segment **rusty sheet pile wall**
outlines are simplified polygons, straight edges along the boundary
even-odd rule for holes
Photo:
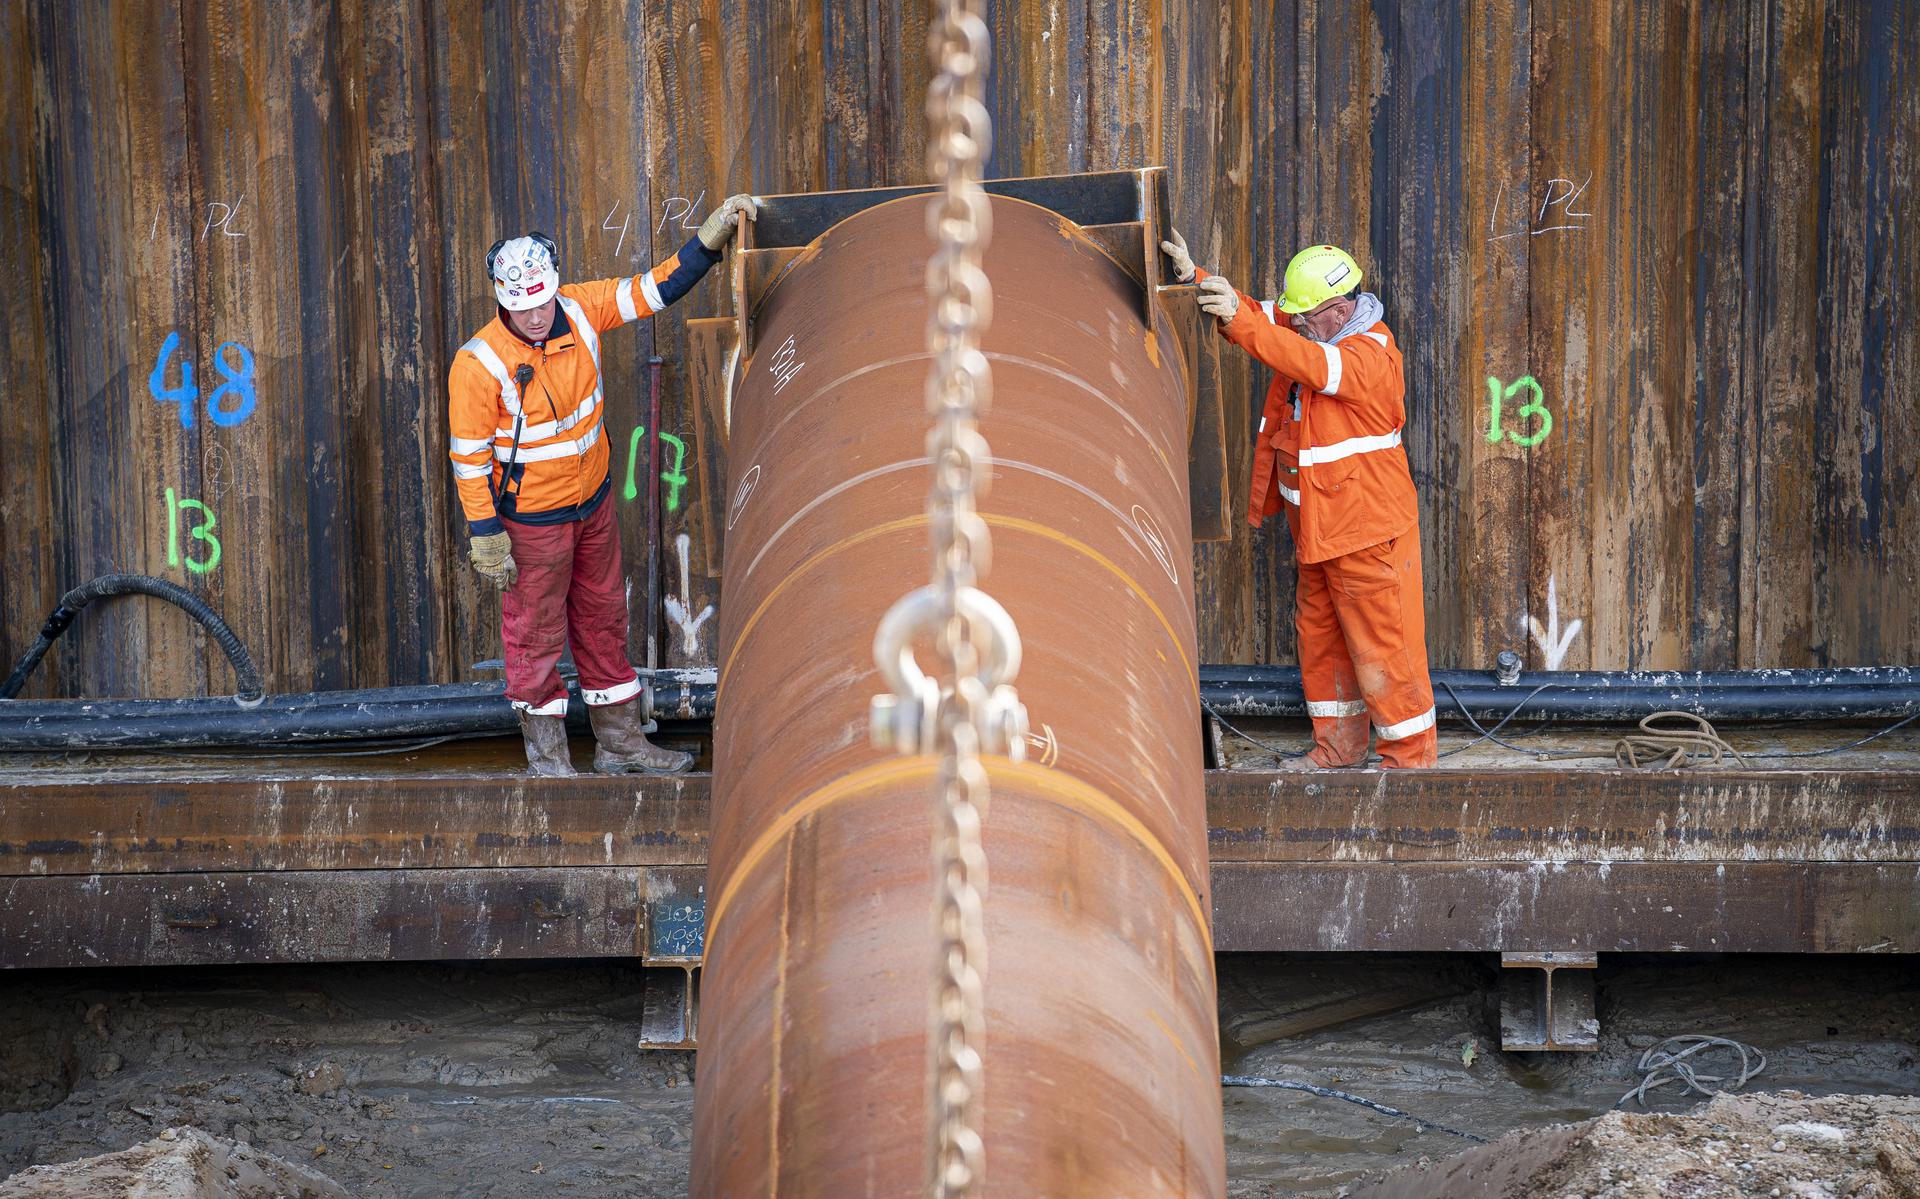
[[[1406,350],[1434,663],[1473,666],[1525,644],[1536,667],[1752,666],[1900,662],[1920,657],[1920,398],[1920,11],[1901,0],[1743,0],[1713,4],[1500,0],[1470,5],[1357,0],[1028,0],[994,5],[994,176],[1168,165],[1175,219],[1202,261],[1265,293],[1296,245],[1324,238],[1356,249]],[[0,338],[10,421],[0,444],[0,659],[18,655],[62,590],[105,570],[138,570],[189,583],[233,621],[277,691],[454,679],[497,652],[495,605],[468,572],[445,457],[444,373],[453,348],[491,315],[480,255],[503,232],[552,232],[574,279],[626,273],[672,251],[720,196],[920,182],[925,17],[917,0],[649,0],[543,5],[441,0],[413,4],[37,1],[0,6],[0,242],[10,249]],[[630,573],[651,539],[663,557],[665,665],[712,663],[718,565],[703,559],[711,510],[689,401],[686,320],[727,310],[721,285],[709,282],[664,318],[607,339],[607,398]],[[227,689],[227,668],[177,612],[126,601],[89,612],[36,678],[31,694],[178,694]],[[1236,526],[1233,540],[1196,550],[1202,659],[1290,660],[1291,577],[1285,532]],[[1223,356],[1230,430],[1250,430],[1262,373]],[[641,527],[648,454],[658,445],[665,518],[656,541]],[[666,359],[661,427],[645,430],[644,359]],[[1247,442],[1231,435],[1233,487],[1245,487]]]

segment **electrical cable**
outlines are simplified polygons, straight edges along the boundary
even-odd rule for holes
[[[1670,1037],[1646,1049],[1635,1068],[1644,1075],[1639,1084],[1627,1092],[1615,1104],[1616,1108],[1637,1099],[1644,1110],[1647,1106],[1647,1092],[1670,1086],[1683,1086],[1687,1090],[1709,1098],[1718,1093],[1739,1089],[1766,1068],[1766,1056],[1758,1049],[1729,1038],[1691,1034]],[[1730,1081],[1726,1075],[1698,1074],[1688,1059],[1721,1046],[1733,1050],[1739,1057],[1739,1077]],[[1685,1046],[1675,1052],[1669,1046]]]
[[[1780,759],[1820,757],[1860,747],[1920,719],[1920,712],[1913,713],[1866,736],[1843,744],[1813,750],[1748,752],[1737,751],[1705,718],[1683,711],[1661,711],[1643,718],[1638,726],[1642,732],[1621,737],[1610,752],[1578,751],[1557,751],[1536,755],[1540,760],[1573,760],[1612,757],[1621,768],[1660,769],[1681,769],[1694,765],[1720,766],[1727,756],[1744,768],[1748,759]],[[1695,727],[1689,730],[1656,727],[1653,722],[1672,717],[1691,722]],[[1649,753],[1656,756],[1643,760],[1642,755]]]
[[[1461,714],[1481,736],[1436,755],[1441,758],[1457,754],[1484,740],[1491,739],[1515,752],[1526,753],[1532,752],[1505,742],[1494,736],[1511,721],[1526,704],[1542,691],[1560,685],[1551,682],[1538,685],[1509,710],[1490,730],[1480,726],[1447,680],[1436,680],[1450,695]],[[1202,700],[1202,707],[1213,718],[1235,735],[1266,752],[1285,758],[1299,758],[1311,752],[1312,746],[1300,751],[1287,751],[1253,737],[1231,723],[1213,706]],[[1534,735],[1546,727],[1538,728],[1515,734],[1516,737]]]
[[[1270,1088],[1294,1090],[1353,1103],[1388,1116],[1412,1121],[1423,1129],[1432,1129],[1482,1144],[1489,1143],[1487,1138],[1428,1120],[1398,1109],[1346,1092],[1306,1083],[1253,1076],[1222,1075],[1222,1086]]]
[[[1752,758],[1767,758],[1771,759],[1815,757],[1844,751],[1864,745],[1915,721],[1920,718],[1920,710],[1867,736],[1846,744],[1810,751],[1781,751],[1750,753],[1744,756]]]
[[[1529,702],[1542,691],[1559,686],[1551,681],[1537,686],[1510,709],[1490,730],[1482,726],[1462,701],[1451,683],[1443,679],[1437,679],[1438,684],[1446,690],[1463,717],[1479,735],[1475,739],[1441,753],[1437,757],[1447,757],[1459,753],[1483,740],[1489,740],[1513,752],[1529,755],[1538,758],[1538,754],[1501,739],[1496,734]]]
[[[350,749],[333,749],[264,744],[256,746],[234,747],[220,747],[219,756],[257,758],[344,758],[389,755],[428,749],[451,741],[493,736],[489,733],[458,733],[370,748]],[[213,756],[208,749],[170,749],[158,748],[145,751],[165,756],[187,758],[205,758]]]
[[[1283,750],[1274,745],[1258,740],[1237,727],[1220,714],[1214,707],[1202,700],[1200,705],[1216,721],[1243,740],[1268,753],[1283,759],[1292,759],[1306,756],[1314,747],[1310,744],[1306,749],[1295,751]]]
[[[103,598],[129,594],[142,594],[169,601],[201,624],[226,655],[234,670],[238,686],[234,701],[241,709],[257,708],[264,700],[264,685],[249,652],[226,622],[196,595],[169,581],[149,576],[117,573],[99,576],[68,591],[47,618],[41,632],[0,687],[0,700],[13,700],[53,644],[88,604]]]

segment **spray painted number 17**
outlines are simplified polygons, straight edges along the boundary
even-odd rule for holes
[[[1535,447],[1547,437],[1553,426],[1553,418],[1544,401],[1544,388],[1529,374],[1503,387],[1499,379],[1489,376],[1487,382],[1490,416],[1486,437],[1489,443],[1499,443],[1504,432],[1507,439],[1524,448]],[[1531,392],[1531,398],[1516,410],[1515,417],[1523,424],[1537,422],[1532,430],[1524,434],[1513,430],[1503,430],[1503,401],[1523,392]]]

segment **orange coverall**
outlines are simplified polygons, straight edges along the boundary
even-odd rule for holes
[[[1370,713],[1384,768],[1433,766],[1436,758],[1435,712],[1424,635],[1424,609],[1416,495],[1401,437],[1405,416],[1402,356],[1384,321],[1333,344],[1312,341],[1286,326],[1272,304],[1241,294],[1238,311],[1221,329],[1223,336],[1275,371],[1266,399],[1253,460],[1249,521],[1256,527],[1284,505],[1298,564],[1296,627],[1304,690],[1316,742],[1310,760],[1326,767],[1358,764],[1365,759]]]
[[[629,622],[619,539],[609,498],[612,489],[601,364],[601,335],[662,310],[692,288],[721,257],[694,238],[667,260],[642,275],[559,286],[555,323],[542,343],[530,343],[511,328],[502,312],[457,350],[449,372],[450,457],[458,494],[473,536],[508,532],[521,577],[502,597],[502,628],[507,696],[514,706],[540,716],[565,715],[568,691],[556,665],[571,642],[584,698],[591,707],[631,702],[643,687],[627,656]],[[524,397],[516,376],[522,366],[532,370]]]

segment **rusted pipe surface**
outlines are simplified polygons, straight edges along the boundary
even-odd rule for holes
[[[988,1189],[993,1195],[1223,1195],[1224,1181],[1185,457],[1187,418],[1182,358],[1163,313],[1146,328],[1138,286],[1072,223],[1030,203],[996,197],[992,249],[994,402],[984,430],[997,455],[992,487],[980,508],[993,530],[993,563],[984,585],[1016,618],[1026,647],[1019,685],[1037,733],[1027,763],[990,758],[987,1032]],[[870,655],[874,629],[890,602],[928,577],[924,318],[925,198],[888,202],[837,225],[809,246],[759,308],[754,354],[740,365],[733,407],[707,941],[692,1177],[694,1196],[923,1194],[928,1006],[932,975],[930,759],[897,758],[868,746],[867,701],[881,686]]]

